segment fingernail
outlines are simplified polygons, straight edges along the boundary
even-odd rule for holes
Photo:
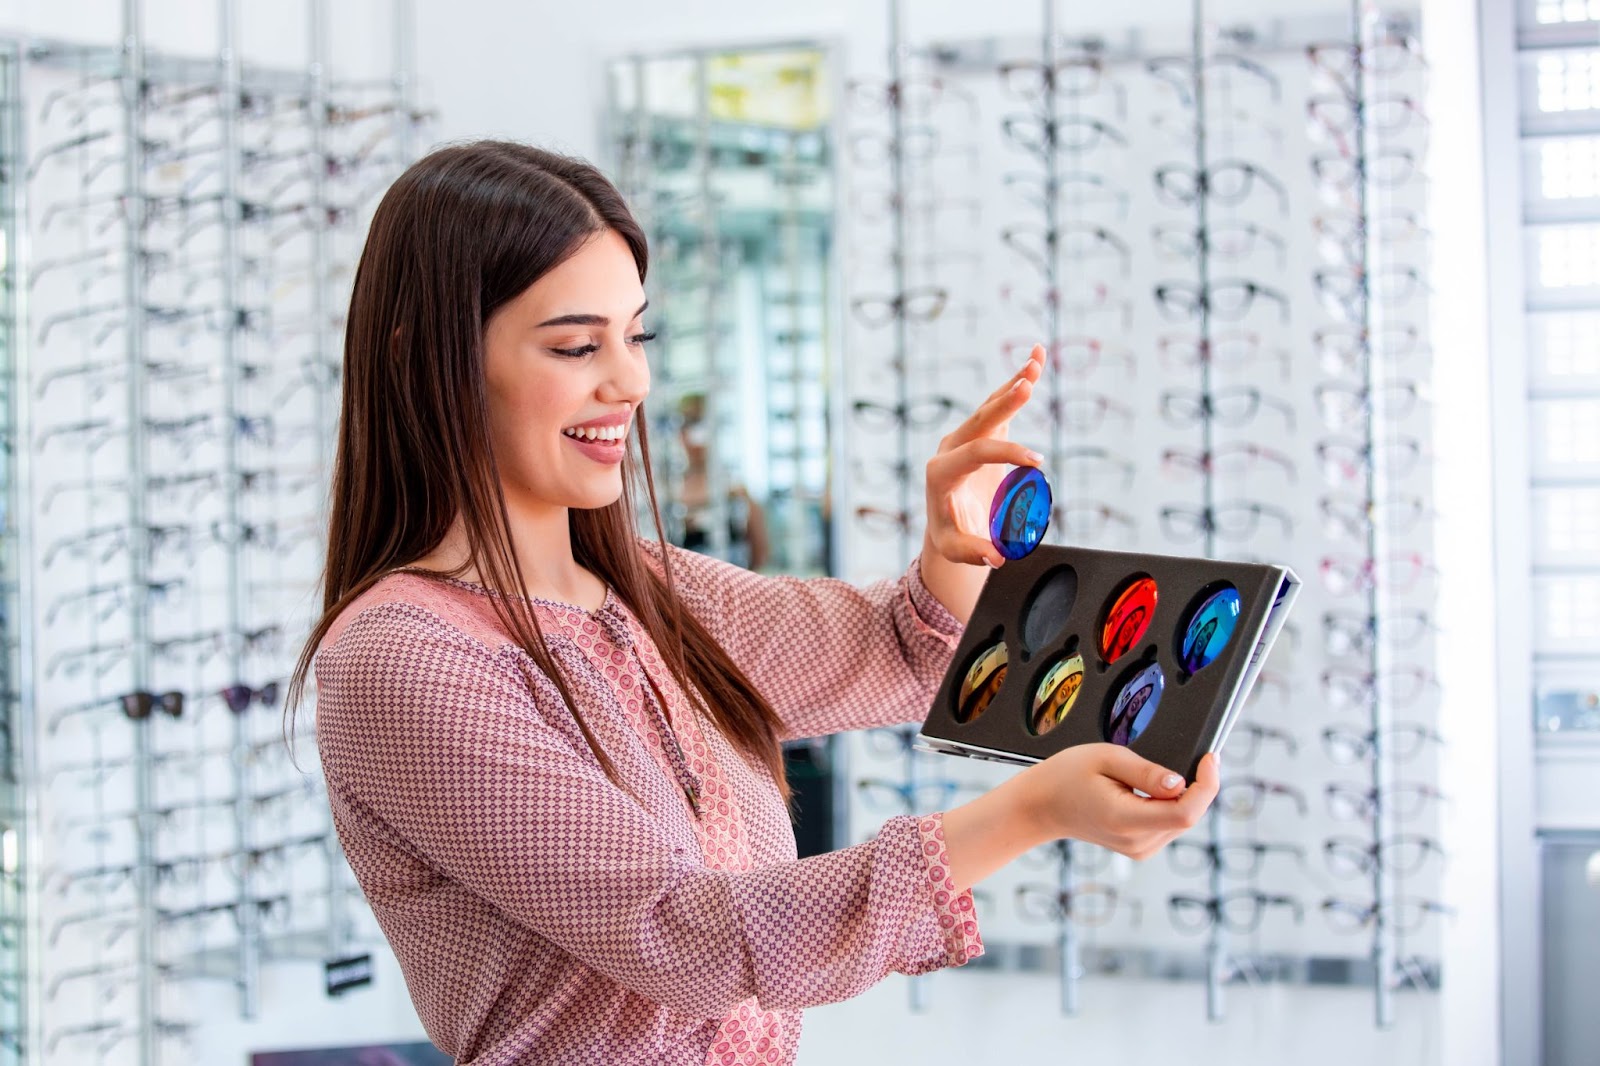
[[[1042,463],[1044,457],[1040,453],[1030,450],[1025,452],[1026,459],[1027,457],[1030,462],[1037,464]]]
[[[986,556],[984,562],[992,569],[998,569],[1000,564],[995,561],[991,558]]]
[[[1168,774],[1162,780],[1162,787],[1166,789],[1176,788],[1181,783],[1182,779],[1178,774]]]
[[[1015,391],[1021,388],[1027,381],[1027,379],[1019,376],[1012,386],[1010,391]]]

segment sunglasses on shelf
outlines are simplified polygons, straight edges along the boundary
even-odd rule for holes
[[[1192,426],[1208,419],[1225,426],[1241,426],[1250,423],[1264,410],[1271,410],[1282,419],[1286,427],[1293,431],[1295,424],[1294,408],[1287,402],[1252,386],[1232,386],[1207,393],[1197,389],[1167,389],[1159,395],[1159,407],[1161,414],[1168,422],[1178,426]]]
[[[1048,63],[1038,60],[1018,60],[1001,64],[997,70],[1003,90],[1009,94],[1029,102],[1040,103],[1052,95],[1081,102],[1098,97],[1108,98],[1119,117],[1126,113],[1126,89],[1109,75],[1106,63],[1097,56],[1070,56]]]
[[[1208,452],[1201,449],[1176,447],[1165,449],[1161,455],[1162,469],[1170,476],[1198,476],[1249,477],[1263,470],[1271,470],[1291,482],[1297,481],[1297,469],[1293,460],[1283,452],[1249,442],[1229,442],[1217,446]]]
[[[1430,856],[1444,857],[1444,850],[1434,839],[1418,834],[1402,834],[1387,839],[1380,845],[1369,840],[1350,836],[1333,837],[1324,842],[1323,851],[1327,867],[1334,876],[1345,879],[1369,876],[1380,865],[1391,872],[1409,876],[1421,871]]]
[[[1274,909],[1282,909],[1288,912],[1297,923],[1303,919],[1303,908],[1299,901],[1288,895],[1267,893],[1253,890],[1242,890],[1213,897],[1176,894],[1169,898],[1169,911],[1174,926],[1183,931],[1200,932],[1218,925],[1234,933],[1247,934],[1258,930],[1267,914]]]
[[[1246,318],[1259,301],[1265,301],[1277,306],[1280,321],[1288,322],[1289,302],[1287,296],[1279,290],[1243,279],[1231,278],[1217,280],[1204,285],[1189,281],[1168,281],[1155,286],[1154,293],[1158,308],[1168,319],[1187,320],[1199,318],[1203,313],[1216,320],[1234,321]]]
[[[1299,864],[1304,864],[1304,849],[1298,845],[1243,841],[1212,844],[1179,839],[1170,843],[1167,848],[1170,865],[1175,873],[1190,876],[1204,873],[1214,867],[1226,876],[1241,878],[1254,877],[1259,873],[1268,858],[1275,855],[1291,857]]]
[[[1326,590],[1335,595],[1350,595],[1370,591],[1380,584],[1389,592],[1406,593],[1416,589],[1427,579],[1437,575],[1437,568],[1420,553],[1401,553],[1390,554],[1381,562],[1362,555],[1336,554],[1323,557],[1317,566]]]
[[[1042,161],[1048,161],[1059,151],[1079,153],[1089,152],[1108,142],[1125,147],[1128,143],[1126,136],[1115,127],[1100,119],[1082,115],[1065,116],[1052,120],[1032,114],[1010,114],[1001,118],[1002,133],[1010,143],[1030,153]]]
[[[1191,207],[1203,196],[1212,203],[1229,207],[1239,206],[1246,202],[1258,185],[1272,193],[1281,212],[1288,210],[1288,191],[1280,180],[1258,165],[1244,160],[1228,159],[1214,162],[1201,169],[1186,163],[1168,163],[1157,168],[1154,174],[1156,196],[1170,206]]]

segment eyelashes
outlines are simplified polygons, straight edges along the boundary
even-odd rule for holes
[[[591,344],[569,349],[552,348],[550,350],[560,355],[571,358],[582,358],[599,351],[599,346]],[[636,346],[654,341],[658,334],[653,331],[647,331],[628,338],[626,343]]]

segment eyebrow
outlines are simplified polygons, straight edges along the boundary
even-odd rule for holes
[[[604,327],[610,325],[610,320],[606,316],[590,314],[572,314],[557,317],[538,324],[535,328],[575,325]],[[648,298],[634,314],[633,318],[639,317],[648,308],[649,304]]]

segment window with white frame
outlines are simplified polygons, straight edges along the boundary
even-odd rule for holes
[[[1531,580],[1535,722],[1540,731],[1600,730],[1600,48],[1595,47],[1600,21],[1600,0],[1524,0],[1521,17],[1523,213],[1527,259],[1525,304],[1530,426]]]

